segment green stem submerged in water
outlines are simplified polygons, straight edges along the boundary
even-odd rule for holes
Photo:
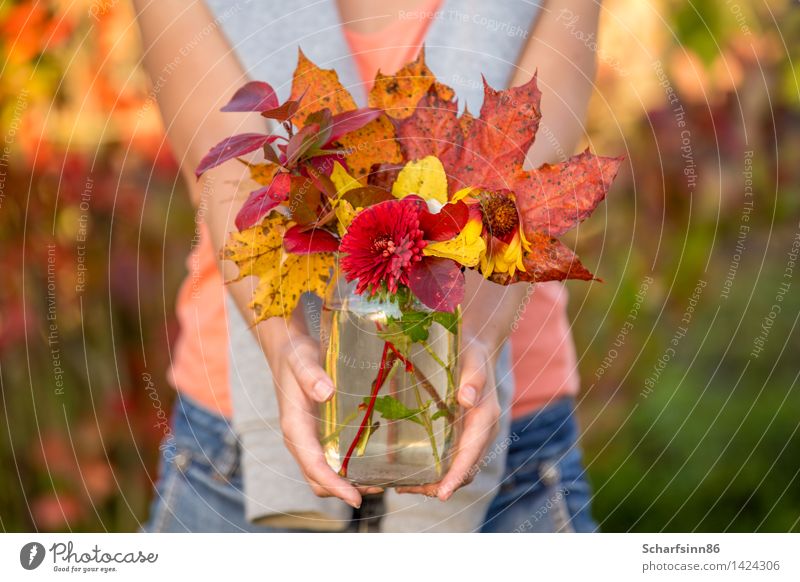
[[[378,371],[369,395],[359,407],[344,420],[334,433],[326,436],[323,443],[337,437],[343,428],[355,419],[361,410],[365,411],[358,429],[344,456],[339,473],[343,477],[347,477],[350,462],[354,454],[361,457],[364,453],[369,440],[377,427],[377,423],[373,423],[373,416],[381,387],[390,381],[399,366],[396,364],[402,363],[406,372],[414,377],[413,389],[417,403],[416,418],[408,415],[393,419],[398,420],[405,418],[421,425],[427,434],[437,474],[441,472],[441,461],[433,427],[434,418],[445,417],[449,423],[454,421],[455,414],[450,401],[455,390],[455,383],[452,371],[436,353],[427,342],[418,338],[411,343],[419,343],[436,364],[442,368],[447,377],[447,401],[443,399],[431,382],[418,367],[411,362],[407,354],[402,353],[400,348],[384,336],[384,343]],[[419,384],[432,398],[424,403],[419,388]],[[429,410],[431,403],[435,403],[437,411],[432,417]],[[384,332],[382,324],[375,322],[379,336]],[[384,417],[393,420],[384,412],[380,412]],[[407,344],[401,343],[407,350]]]

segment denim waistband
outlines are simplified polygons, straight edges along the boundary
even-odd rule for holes
[[[578,428],[574,416],[574,409],[575,403],[573,397],[565,397],[545,406],[530,414],[514,420],[511,427],[511,434],[513,443],[510,455],[518,451],[528,456],[544,457],[557,454],[573,446],[578,436]]]
[[[224,437],[233,433],[230,422],[224,417],[209,410],[187,395],[179,392],[173,406],[173,430],[178,436],[185,433],[193,434],[200,428],[204,434]]]

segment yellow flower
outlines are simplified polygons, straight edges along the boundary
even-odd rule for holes
[[[480,256],[480,272],[487,278],[494,273],[501,273],[513,276],[517,270],[526,271],[523,259],[525,253],[530,251],[531,247],[524,235],[513,193],[506,191],[477,191],[473,197],[471,189],[469,192],[460,191],[455,195],[466,198],[465,202],[478,206],[482,218],[483,234],[486,244],[485,252]]]
[[[403,198],[410,195],[418,195],[426,201],[434,201],[442,205],[448,202],[447,194],[448,190],[446,173],[440,160],[434,156],[428,156],[420,160],[408,162],[399,173],[392,187],[392,194],[397,198]]]
[[[524,252],[529,252],[531,247],[520,227],[508,243],[506,243],[498,239],[491,240],[488,251],[481,258],[481,265],[480,270],[486,279],[494,273],[506,273],[511,276],[515,275],[516,270],[526,271],[523,261]]]
[[[467,267],[475,267],[485,254],[486,245],[481,235],[483,228],[482,220],[478,216],[469,220],[459,234],[453,239],[429,243],[423,250],[424,255],[434,256],[452,259]]]

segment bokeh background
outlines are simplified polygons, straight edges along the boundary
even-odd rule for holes
[[[596,47],[600,68],[588,124],[591,147],[604,154],[623,153],[628,160],[607,201],[569,240],[604,284],[570,284],[572,317],[583,383],[579,406],[588,471],[595,490],[594,514],[605,531],[800,531],[799,353],[800,265],[800,6],[788,0],[605,0],[599,38],[584,39]],[[124,0],[1,1],[0,6],[0,271],[0,419],[0,531],[134,531],[146,515],[164,419],[174,395],[164,376],[178,330],[171,310],[197,226],[176,165],[167,147],[149,83],[139,65],[139,45],[131,8]]]

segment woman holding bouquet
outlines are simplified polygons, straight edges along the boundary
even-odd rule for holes
[[[594,33],[599,7],[593,0],[573,0],[542,8],[517,0],[490,4],[464,0],[412,0],[371,3],[363,0],[239,3],[136,0],[135,4],[144,42],[146,68],[158,87],[156,94],[172,147],[188,177],[209,148],[228,135],[265,131],[263,118],[219,112],[236,88],[250,78],[266,79],[280,92],[287,92],[299,45],[320,67],[335,68],[351,93],[365,92],[377,69],[392,71],[413,58],[425,41],[429,67],[476,111],[482,98],[481,71],[494,87],[526,83],[537,66],[543,93],[544,122],[552,139],[539,139],[527,155],[531,167],[571,154],[579,138],[594,71],[594,54],[571,30]],[[148,531],[245,531],[340,530],[348,526],[352,510],[378,488],[353,486],[325,464],[317,432],[317,406],[332,396],[333,384],[322,368],[314,334],[313,305],[286,321],[276,317],[255,324],[248,305],[253,286],[246,280],[222,286],[237,275],[231,264],[217,259],[242,200],[229,194],[243,178],[241,167],[228,163],[189,183],[193,199],[202,213],[200,240],[188,262],[190,271],[177,302],[182,330],[169,376],[180,394],[168,438]],[[588,498],[572,417],[572,399],[577,388],[574,351],[565,313],[565,292],[558,282],[538,286],[527,301],[524,286],[491,286],[476,273],[468,272],[457,400],[464,410],[464,429],[451,467],[439,483],[387,492],[384,531],[506,531],[589,530]],[[406,493],[424,493],[447,503],[427,503]],[[512,401],[512,367],[521,380]],[[507,339],[515,328],[513,356]],[[520,305],[529,305],[522,320]]]

